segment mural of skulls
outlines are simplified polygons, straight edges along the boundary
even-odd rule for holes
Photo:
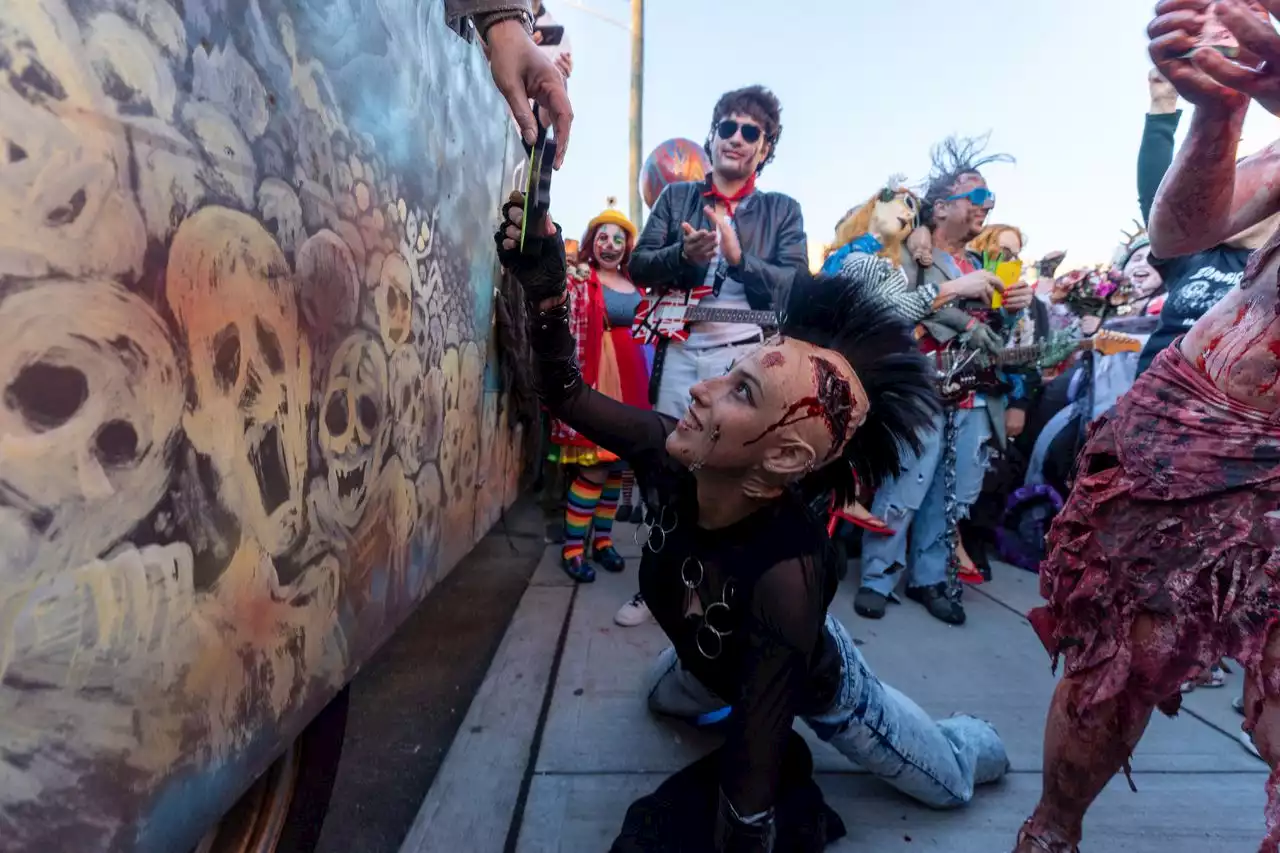
[[[183,382],[171,338],[153,308],[112,282],[47,280],[19,289],[0,300],[0,560],[6,579],[28,581],[94,559],[137,524],[163,496],[169,477],[171,452],[182,416]],[[75,306],[75,310],[50,310],[55,306]]]
[[[112,276],[139,272],[147,237],[142,218],[128,191],[129,153],[125,136],[108,128],[99,117],[115,114],[76,38],[62,39],[59,25],[42,14],[10,15],[7,6],[0,29],[0,56],[4,56],[7,83],[0,84],[0,273],[32,278],[59,275]]]
[[[413,298],[412,275],[407,261],[397,253],[389,256],[384,260],[378,282],[373,291],[373,297],[383,343],[389,353],[408,341],[413,329]]]
[[[429,581],[434,579],[441,536],[444,504],[439,470],[435,464],[427,463],[419,472],[415,480],[418,512],[418,524],[411,553],[408,581],[408,592],[415,598],[424,592]]]
[[[184,221],[176,233],[170,251],[165,286],[167,298],[189,347],[193,388],[183,426],[196,451],[208,457],[217,476],[220,501],[270,554],[277,557],[296,543],[302,527],[306,440],[305,405],[309,390],[310,350],[300,334],[294,280],[280,247],[258,221],[242,213],[215,206],[205,208]]]
[[[359,307],[360,281],[354,259],[348,246],[335,232],[326,229],[316,233],[306,240],[299,251],[297,261],[297,271],[301,296],[301,306],[307,330],[314,341],[322,346],[343,336],[355,323]]]
[[[394,417],[393,438],[396,451],[410,475],[414,474],[432,453],[429,441],[433,435],[438,444],[443,423],[442,384],[436,383],[440,393],[439,399],[429,399],[427,383],[415,347],[401,347],[390,359],[390,399]]]
[[[389,383],[387,359],[379,343],[367,332],[359,329],[339,345],[332,360],[320,409],[319,441],[327,466],[328,504],[335,520],[349,531],[357,525],[364,512],[369,494],[388,441],[390,432],[388,398]]]

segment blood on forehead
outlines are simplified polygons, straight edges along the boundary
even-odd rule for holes
[[[856,404],[850,384],[833,363],[826,359],[811,355],[817,386],[817,394],[826,426],[832,438],[832,446],[828,454],[828,458],[836,453],[842,446],[848,435],[855,413]]]
[[[778,430],[814,418],[821,418],[831,437],[831,446],[825,458],[829,459],[841,449],[849,433],[856,411],[856,403],[850,383],[830,360],[817,356],[810,356],[816,384],[816,394],[805,397],[788,407],[781,418],[743,446],[752,446]]]

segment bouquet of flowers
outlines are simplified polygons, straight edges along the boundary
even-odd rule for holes
[[[1131,289],[1122,271],[1114,267],[1100,269],[1082,269],[1073,271],[1055,280],[1051,295],[1052,302],[1064,304],[1075,314],[1082,317],[1088,316],[1103,317],[1109,307],[1128,302]]]

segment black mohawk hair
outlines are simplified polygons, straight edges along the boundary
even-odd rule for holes
[[[836,459],[805,477],[800,490],[810,497],[833,492],[837,506],[843,506],[856,495],[859,486],[870,491],[902,471],[905,455],[922,451],[922,436],[934,428],[934,419],[941,411],[932,364],[919,350],[910,325],[877,291],[877,282],[844,275],[815,277],[804,271],[795,278],[780,333],[839,353],[849,362],[868,395],[870,405],[866,420]]]

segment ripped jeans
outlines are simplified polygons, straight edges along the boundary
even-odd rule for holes
[[[968,804],[976,786],[1000,780],[1010,767],[1004,744],[990,723],[968,716],[957,716],[936,722],[906,695],[883,683],[872,672],[843,625],[831,615],[826,616],[826,630],[834,638],[842,659],[842,681],[830,709],[804,720],[819,738],[835,747],[842,755],[903,793],[932,808],[945,809]],[[650,679],[649,706],[656,713],[691,720],[723,708],[725,703],[682,667],[672,647],[660,654]]]
[[[888,596],[893,592],[901,577],[899,569],[906,566],[908,586],[926,587],[945,582],[947,578],[948,549],[945,539],[946,528],[944,471],[942,466],[944,415],[935,419],[935,430],[924,437],[925,446],[920,456],[905,460],[902,474],[880,486],[870,511],[894,529],[893,535],[865,533],[862,544],[862,586]],[[990,458],[988,442],[992,435],[989,414],[985,408],[957,411],[956,466],[957,499],[961,506],[961,518],[979,497]]]

